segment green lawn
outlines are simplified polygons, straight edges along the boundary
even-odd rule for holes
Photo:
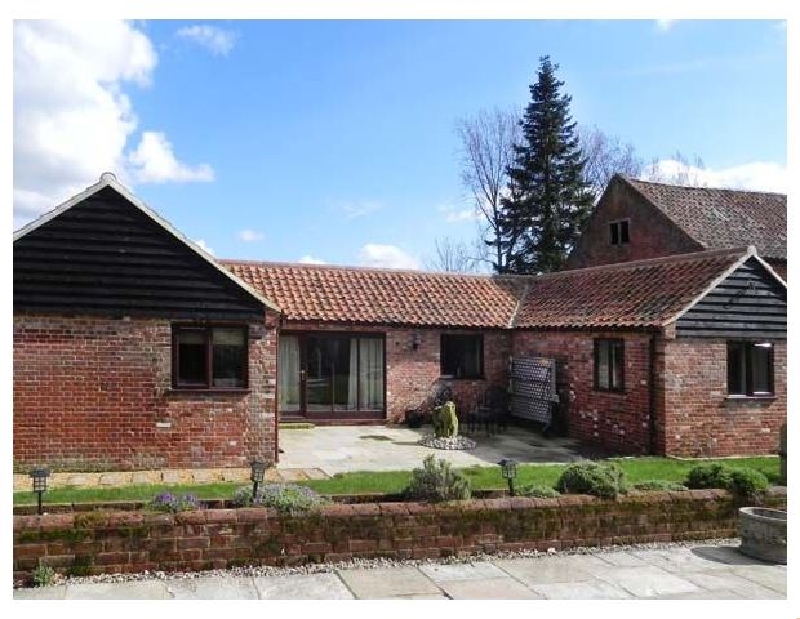
[[[49,490],[45,496],[45,503],[82,503],[93,502],[151,500],[155,494],[167,491],[175,493],[192,493],[203,499],[229,499],[234,490],[244,484],[230,483],[198,485],[145,485],[114,488],[69,489],[65,488]],[[632,483],[650,480],[659,480],[680,482],[685,480],[689,470],[698,463],[718,462],[731,466],[756,468],[761,471],[774,483],[778,481],[780,461],[774,457],[761,457],[708,460],[681,460],[653,457],[613,459],[625,472],[628,480]],[[407,471],[385,472],[355,472],[336,475],[330,479],[301,482],[323,494],[399,493],[406,485],[411,474]],[[565,465],[520,465],[518,469],[517,486],[532,484],[552,486]],[[500,467],[472,467],[459,470],[470,479],[471,488],[478,490],[504,489],[506,485],[500,474]],[[18,505],[35,503],[35,495],[31,492],[15,492],[14,503]]]

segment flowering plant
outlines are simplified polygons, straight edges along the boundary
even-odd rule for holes
[[[199,508],[199,503],[198,499],[195,495],[187,494],[181,496],[167,492],[156,495],[149,505],[153,510],[176,513],[183,511],[189,511]]]

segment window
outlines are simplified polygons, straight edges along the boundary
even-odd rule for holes
[[[729,341],[728,346],[727,358],[728,380],[728,394],[736,396],[770,396],[774,394],[773,377],[773,347],[771,343],[764,342],[760,343],[737,341]]]
[[[483,335],[442,334],[440,345],[441,375],[455,378],[472,379],[483,377]]]
[[[624,341],[620,339],[599,339],[594,341],[594,367],[595,389],[610,391],[624,391]]]
[[[219,327],[173,326],[173,386],[179,388],[247,388],[247,366],[248,362],[247,347],[248,338],[247,327]]]
[[[616,245],[626,244],[629,243],[629,220],[624,220],[622,221],[612,222],[609,224],[610,228],[611,244]]]

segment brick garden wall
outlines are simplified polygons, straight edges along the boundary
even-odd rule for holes
[[[15,579],[27,579],[38,564],[49,565],[61,573],[72,575],[141,572],[145,570],[198,571],[246,565],[291,565],[349,560],[355,557],[432,558],[456,555],[467,556],[482,552],[558,549],[619,544],[731,538],[737,535],[737,505],[728,493],[718,490],[631,494],[612,501],[585,496],[566,496],[556,499],[507,498],[465,501],[444,505],[408,503],[336,504],[323,507],[321,513],[297,517],[279,516],[274,510],[262,508],[201,510],[171,515],[119,512],[13,517],[13,567]],[[767,496],[762,505],[786,509],[786,490],[780,489]]]
[[[507,367],[510,350],[511,332],[502,330],[470,330],[418,328],[410,329],[370,326],[366,327],[352,326],[351,331],[363,333],[382,333],[386,335],[386,388],[387,420],[391,422],[403,422],[406,409],[424,407],[429,404],[430,395],[438,384],[445,382],[453,389],[459,414],[474,407],[477,399],[491,385],[497,384],[505,386],[507,382]],[[442,333],[484,333],[484,378],[479,380],[455,379],[441,379],[440,374],[440,338]],[[340,325],[321,325],[305,323],[292,323],[284,326],[284,331],[312,331],[347,332],[348,327]],[[421,340],[419,347],[414,351],[411,338],[415,332],[419,333]]]
[[[786,340],[773,340],[774,354],[775,399],[727,398],[727,345],[725,340],[693,339],[678,339],[665,342],[664,371],[664,403],[666,430],[663,440],[667,454],[686,457],[703,457],[770,454],[778,448],[780,427],[787,419],[787,387]]]
[[[514,356],[539,355],[564,360],[566,376],[570,391],[568,427],[570,436],[620,454],[646,454],[649,449],[649,334],[604,332],[521,330],[513,332],[512,345]],[[621,338],[625,340],[624,357],[624,393],[596,391],[594,387],[594,342],[595,338]]]
[[[249,344],[249,392],[233,394],[172,391],[171,386],[171,329],[168,320],[120,320],[88,317],[74,318],[21,315],[14,316],[14,462],[20,465],[42,464],[57,469],[79,470],[106,469],[126,470],[161,467],[245,467],[253,456],[261,456],[272,462],[275,458],[275,387],[276,339],[274,327],[267,327],[264,336],[251,336]]]

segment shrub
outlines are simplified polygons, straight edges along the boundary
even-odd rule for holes
[[[190,494],[186,494],[182,496],[169,493],[163,493],[155,496],[153,500],[148,504],[149,508],[159,511],[175,513],[185,511],[196,510],[199,506],[198,498],[194,495]]]
[[[626,491],[626,482],[624,473],[620,467],[613,463],[607,464],[592,462],[586,462],[569,465],[562,473],[555,485],[555,489],[564,494],[587,494],[609,498],[615,498]]]
[[[685,485],[678,482],[674,482],[661,480],[650,480],[637,483],[633,485],[634,490],[649,491],[685,491],[689,489]]]
[[[691,489],[729,489],[731,482],[731,470],[723,465],[718,463],[696,465],[689,471],[686,483],[686,486]]]
[[[769,482],[766,476],[758,470],[750,468],[735,468],[730,470],[730,481],[728,490],[734,495],[741,498],[753,498],[766,491],[769,487]]]
[[[688,475],[687,486],[693,489],[705,489],[710,488],[727,490],[736,497],[745,498],[752,498],[768,489],[770,484],[766,476],[758,470],[750,468],[731,468],[718,463],[699,465],[691,469]]]
[[[33,571],[32,575],[34,586],[39,587],[43,587],[52,584],[55,578],[55,571],[51,566],[39,565]]]
[[[412,472],[412,477],[411,481],[404,491],[404,495],[410,500],[421,500],[433,502],[466,499],[470,498],[469,480],[458,472],[453,470],[450,463],[442,459],[437,460],[432,453],[424,459],[422,468],[415,468]]]
[[[560,493],[555,489],[547,486],[537,485],[528,485],[520,488],[516,493],[521,496],[536,498],[556,498],[560,496]]]
[[[255,506],[272,507],[285,514],[294,515],[305,513],[313,510],[328,502],[325,498],[306,486],[291,484],[271,484],[259,487],[255,500],[253,500],[251,487],[246,486],[238,488],[233,495],[232,502],[238,506]]]

